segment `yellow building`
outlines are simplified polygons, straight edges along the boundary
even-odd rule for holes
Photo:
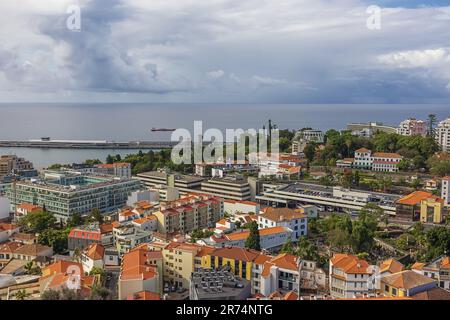
[[[443,212],[444,210],[444,206],[443,199],[439,198],[428,198],[420,201],[420,221],[424,223],[434,223],[438,224],[443,222],[444,218]]]
[[[195,244],[185,243],[171,242],[162,250],[163,256],[163,263],[164,261],[163,270],[164,280],[183,288],[189,288],[190,278],[195,269],[194,262],[196,256],[201,250],[201,246]]]
[[[381,278],[381,291],[385,297],[406,297],[413,296],[417,294],[434,288],[437,286],[437,282],[430,278],[418,273],[411,270],[406,270],[386,276]]]
[[[225,248],[215,248],[204,249],[197,257],[196,267],[198,266],[202,268],[213,268],[217,269],[222,268],[229,268],[229,270],[237,276],[252,281],[252,269],[254,264],[262,264],[270,259],[271,257],[265,255],[258,251],[237,247],[227,247]],[[202,263],[199,265],[199,260]]]

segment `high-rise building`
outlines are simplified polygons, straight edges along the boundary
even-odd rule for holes
[[[450,152],[450,117],[445,120],[440,122],[437,127],[435,133],[435,137],[438,144],[439,144],[443,151],[448,152]]]
[[[30,171],[34,170],[33,165],[32,163],[28,161],[23,158],[20,158],[15,155],[4,155],[0,157],[0,177],[8,175],[14,172],[19,174],[23,171]]]
[[[397,133],[401,135],[408,136],[416,136],[414,135],[426,136],[427,132],[427,129],[426,122],[422,120],[418,120],[414,118],[410,118],[401,122],[397,130]]]
[[[448,177],[444,177],[442,181],[441,197],[444,201],[445,206],[446,205],[450,205],[450,176],[446,176]]]

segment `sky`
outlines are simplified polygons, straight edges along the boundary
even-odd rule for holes
[[[142,102],[293,103],[450,103],[450,1],[385,0],[109,0],[0,0],[0,102]],[[73,19],[73,6],[80,8],[80,19]],[[374,4],[381,9],[379,19],[374,10]]]

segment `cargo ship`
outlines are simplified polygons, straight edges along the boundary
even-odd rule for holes
[[[153,132],[172,132],[176,130],[177,129],[163,128],[154,128],[154,127],[150,130]]]

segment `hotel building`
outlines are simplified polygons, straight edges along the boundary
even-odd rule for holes
[[[248,182],[244,177],[240,176],[234,176],[230,175],[223,178],[213,178],[209,180],[201,182],[201,192],[204,193],[209,194],[220,197],[224,199],[239,200],[251,200],[251,196],[252,197],[250,184]]]
[[[128,196],[134,191],[140,189],[141,185],[139,181],[107,176],[81,175],[76,173],[46,171],[41,179],[17,182],[14,189],[11,185],[7,190],[7,196],[11,202],[11,211],[15,211],[15,207],[23,203],[28,203],[44,207],[59,219],[65,221],[74,213],[78,213],[82,215],[87,215],[94,209],[98,209],[103,213],[112,212],[122,207],[126,204]]]
[[[200,177],[197,177],[188,175],[184,175],[176,173],[169,173],[163,170],[158,171],[154,171],[143,173],[137,174],[136,179],[141,181],[145,186],[156,188],[160,186],[173,187],[177,188],[181,192],[179,193],[183,194],[194,191],[200,189],[201,183],[204,179]]]
[[[440,122],[437,127],[435,132],[435,136],[437,143],[441,146],[442,150],[446,152],[450,152],[450,118]]]
[[[422,120],[418,120],[414,118],[413,118],[402,121],[399,125],[397,132],[398,134],[406,136],[412,136],[419,135],[424,137],[427,133],[427,129],[426,122]]]

